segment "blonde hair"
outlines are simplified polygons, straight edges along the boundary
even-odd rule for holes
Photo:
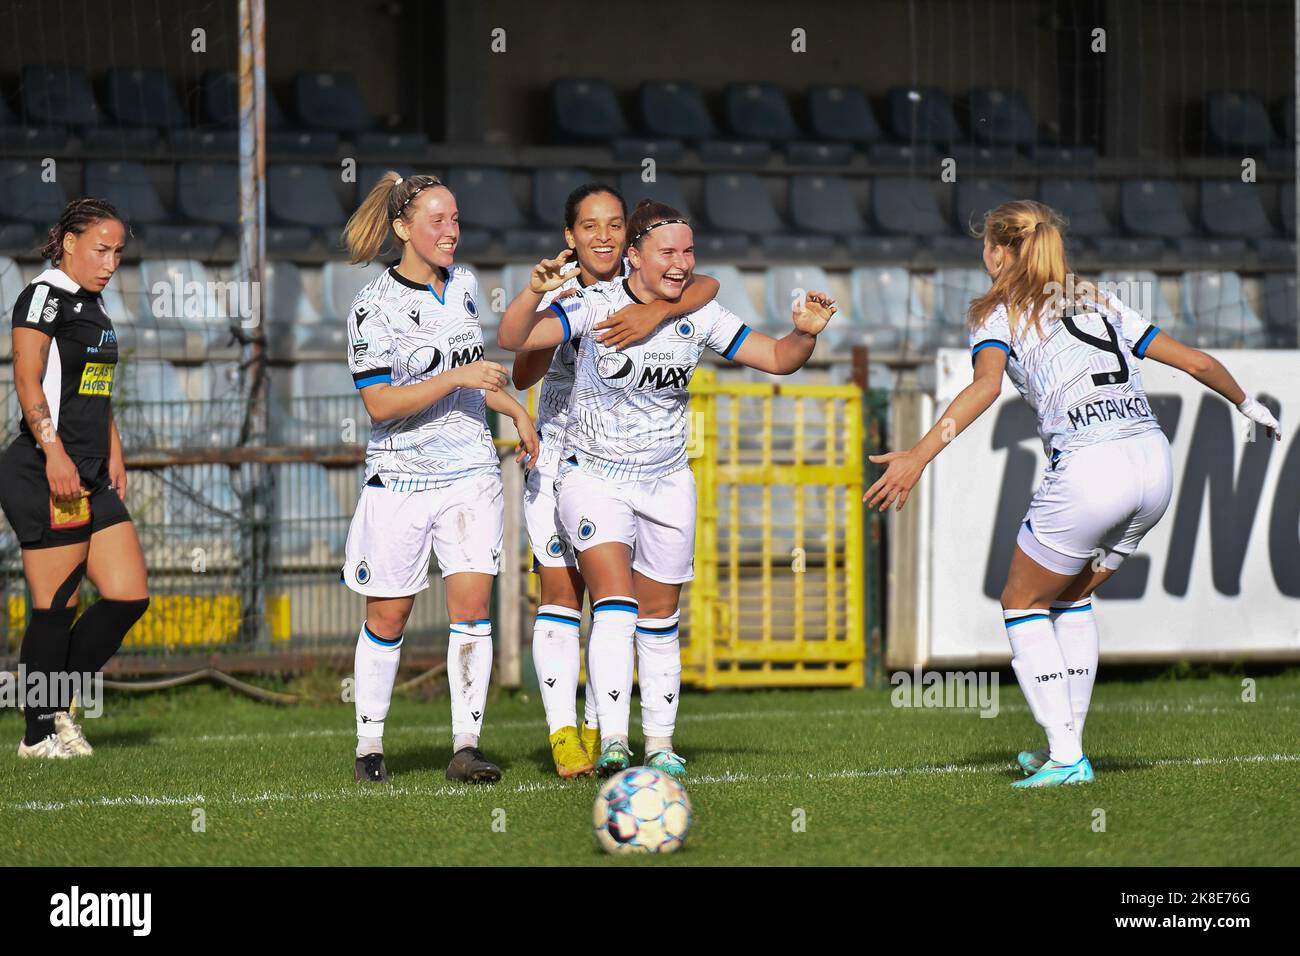
[[[343,231],[343,238],[352,264],[366,263],[376,258],[390,237],[400,246],[405,244],[392,228],[393,221],[399,218],[409,222],[411,202],[423,191],[436,187],[447,188],[437,176],[420,175],[403,178],[399,173],[389,170],[371,189],[360,206],[347,221]]]
[[[990,290],[970,303],[969,320],[972,330],[980,328],[1000,305],[1005,305],[1013,334],[1021,333],[1025,320],[1039,331],[1041,314],[1062,311],[1065,289],[1074,286],[1064,247],[1063,231],[1067,223],[1062,215],[1045,204],[1030,200],[1017,200],[1002,204],[986,213],[982,226],[974,230],[977,237],[986,238],[993,246],[1003,248],[1007,257]]]

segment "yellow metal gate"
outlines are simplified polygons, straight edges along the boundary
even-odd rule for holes
[[[865,649],[864,598],[862,392],[855,386],[720,382],[712,369],[698,368],[692,384],[692,460],[698,495],[695,577],[683,598],[688,637],[683,646],[683,679],[696,687],[863,686]]]

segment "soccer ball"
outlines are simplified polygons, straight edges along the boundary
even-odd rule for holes
[[[651,768],[642,766],[630,768],[612,777],[601,787],[593,806],[593,829],[598,842],[608,853],[670,853],[681,847],[692,825],[691,803],[681,783],[671,776]]]

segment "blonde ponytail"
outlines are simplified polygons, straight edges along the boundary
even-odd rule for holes
[[[982,227],[975,234],[986,238],[995,247],[1001,247],[1008,258],[989,291],[970,302],[969,321],[972,329],[979,329],[1000,304],[1006,306],[1013,334],[1019,334],[1026,320],[1039,330],[1042,313],[1061,311],[1067,290],[1074,286],[1064,247],[1063,230],[1067,222],[1056,210],[1036,201],[1020,200],[1006,203],[988,212]]]

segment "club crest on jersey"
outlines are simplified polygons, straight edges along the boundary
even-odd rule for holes
[[[557,534],[553,534],[550,538],[546,546],[546,551],[549,556],[556,558],[562,556],[565,550],[564,544]]]
[[[597,361],[597,372],[601,379],[608,385],[615,388],[624,388],[630,385],[635,375],[635,366],[629,354],[611,351],[600,357]]]
[[[677,335],[684,339],[690,339],[694,337],[695,329],[692,322],[687,318],[679,318],[676,322],[674,328]]]
[[[356,570],[356,579],[359,584],[364,585],[370,580],[371,574],[368,564],[364,559],[359,564]]]
[[[595,524],[590,519],[583,517],[579,523],[577,532],[579,539],[585,541],[589,539],[594,535],[596,528]]]
[[[464,308],[468,315],[474,318],[477,318],[477,310],[476,305],[470,293],[467,291],[464,297]]]

